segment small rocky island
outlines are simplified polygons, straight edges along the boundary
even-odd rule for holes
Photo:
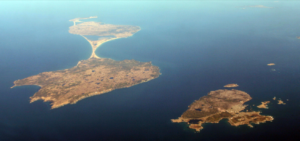
[[[261,105],[256,106],[259,108],[261,108],[268,109],[268,104],[271,102],[269,101],[264,101],[266,102],[261,102]]]
[[[189,124],[189,128],[199,131],[203,129],[202,124],[207,123],[217,123],[223,119],[228,119],[228,121],[232,126],[247,125],[253,127],[251,124],[252,123],[258,124],[273,120],[273,116],[268,116],[260,115],[260,112],[251,111],[249,112],[242,112],[248,106],[243,104],[252,99],[249,94],[243,91],[232,89],[233,90],[221,89],[220,90],[212,91],[206,96],[204,96],[192,103],[186,111],[177,119],[172,119],[171,121],[176,123],[179,122],[185,122]]]
[[[236,84],[228,84],[223,87],[229,87],[227,88],[234,87],[238,87],[240,85]]]
[[[104,24],[96,22],[86,22],[76,25],[77,22],[83,22],[79,20],[94,18],[98,18],[94,16],[86,18],[77,18],[70,20],[75,23],[70,28],[69,33],[76,34],[83,36],[91,45],[93,50],[91,57],[86,60],[79,61],[75,67],[68,69],[55,71],[45,72],[19,80],[14,81],[14,85],[13,87],[25,85],[37,85],[42,88],[30,98],[30,103],[38,100],[42,100],[45,102],[51,102],[51,109],[57,108],[67,104],[74,104],[78,101],[84,98],[109,92],[121,88],[125,88],[157,78],[160,74],[160,70],[157,66],[153,66],[150,62],[142,62],[131,60],[116,61],[111,59],[103,58],[98,57],[95,53],[95,50],[103,43],[115,39],[132,36],[136,32],[140,30],[139,26],[118,25]],[[98,37],[94,40],[88,39],[88,35]]]
[[[274,63],[270,63],[266,65],[270,66],[274,66],[276,64]]]
[[[280,104],[285,105],[287,103],[285,103],[281,100],[279,98],[278,102],[279,106]]]

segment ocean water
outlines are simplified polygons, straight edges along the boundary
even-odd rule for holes
[[[60,141],[67,140],[173,140],[299,140],[300,116],[299,110],[300,90],[300,40],[295,38],[300,35],[299,2],[291,1],[285,2],[281,1],[199,2],[195,1],[185,2],[178,1],[154,2],[45,2],[0,2],[1,29],[0,36],[0,140]],[[73,105],[68,105],[50,111],[50,105],[41,101],[29,103],[29,97],[39,90],[39,86],[23,86],[10,89],[14,80],[20,79],[43,72],[70,68],[76,65],[78,61],[89,58],[92,50],[89,43],[79,35],[68,34],[68,27],[74,24],[68,20],[78,17],[87,17],[89,16],[99,16],[95,21],[112,24],[141,26],[141,30],[131,37],[118,39],[104,43],[95,51],[98,56],[118,60],[133,59],[144,62],[150,61],[155,65],[160,67],[162,75],[158,78],[129,88],[120,89],[101,95],[86,98]],[[252,129],[246,126],[232,127],[224,119],[218,124],[205,124],[203,129],[197,134],[184,123],[171,123],[170,119],[179,117],[193,101],[205,95],[210,91],[220,89],[227,83],[236,83],[240,85],[237,89],[244,91],[250,94],[253,99],[246,103],[250,105],[258,104],[262,101],[270,100],[275,96],[285,101],[287,105],[278,105],[276,101],[272,101],[268,109],[253,109],[274,117],[274,121],[256,125]],[[273,8],[264,8],[246,7],[255,5],[262,5]],[[268,63],[275,63],[275,66],[267,66]]]

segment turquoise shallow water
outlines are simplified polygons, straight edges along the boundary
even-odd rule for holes
[[[286,139],[295,140],[299,138],[299,102],[300,69],[299,65],[300,41],[294,37],[300,36],[299,19],[295,13],[299,13],[299,2],[165,2],[89,2],[85,3],[79,2],[70,3],[66,2],[1,2],[0,13],[3,23],[0,34],[1,39],[0,70],[0,140],[138,140],[241,140]],[[105,94],[87,98],[74,105],[69,105],[50,111],[50,104],[39,101],[29,104],[29,97],[40,89],[36,86],[24,86],[10,89],[14,80],[20,79],[46,71],[52,71],[74,67],[78,61],[88,58],[92,50],[89,43],[81,36],[69,34],[67,29],[74,23],[67,21],[76,17],[86,17],[95,15],[99,17],[97,21],[112,24],[141,26],[142,30],[130,37],[114,40],[103,44],[96,52],[100,56],[117,60],[132,59],[145,62],[150,61],[155,65],[160,67],[162,75],[158,78],[129,88],[119,89]],[[274,116],[275,121],[257,125],[253,129],[246,126],[232,127],[224,119],[218,124],[205,124],[203,130],[199,133],[195,133],[184,124],[177,124],[171,123],[170,119],[179,117],[193,101],[205,95],[212,90],[222,89],[224,85],[230,83],[239,83],[238,89],[249,93],[253,99],[246,104],[252,105],[276,97],[289,100],[285,106],[279,105],[272,101],[268,110],[260,110],[264,114]],[[249,8],[243,9],[239,6],[256,5],[260,4],[275,8]],[[265,64],[275,62],[275,66],[269,67]]]

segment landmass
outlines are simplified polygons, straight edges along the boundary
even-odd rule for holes
[[[150,62],[142,62],[131,60],[116,61],[111,59],[103,58],[98,57],[95,53],[96,48],[100,46],[103,43],[114,39],[132,36],[136,32],[141,29],[137,26],[101,24],[96,22],[84,22],[75,26],[75,23],[82,19],[88,19],[86,18],[76,18],[69,21],[74,21],[74,25],[70,27],[69,33],[78,34],[85,38],[91,45],[93,49],[92,56],[88,59],[79,61],[75,67],[68,69],[55,71],[45,72],[19,80],[14,81],[14,86],[13,87],[25,85],[37,85],[41,87],[39,91],[34,94],[30,99],[30,103],[38,100],[42,100],[45,102],[51,102],[51,109],[57,108],[69,104],[74,104],[78,101],[87,97],[102,94],[121,88],[126,88],[157,78],[160,74],[160,70],[157,66],[153,66]],[[92,40],[87,38],[86,35],[92,35],[97,36],[98,40]],[[97,17],[88,17],[92,19]]]
[[[266,65],[271,66],[275,65],[275,63],[274,63],[270,63]]]
[[[298,36],[297,39],[300,39],[300,36]]]
[[[83,22],[79,20],[81,20],[95,18],[97,18],[97,16],[91,16],[89,17],[81,18],[77,18],[69,20],[70,22],[71,20],[74,24],[75,27],[76,23],[77,22]]]
[[[242,9],[251,8],[272,8],[274,7],[269,7],[262,5],[254,5],[250,6],[243,6]]]
[[[280,105],[280,104],[284,105],[287,104],[282,101],[283,100],[278,100],[278,104]]]
[[[271,8],[273,7],[269,7],[262,5],[256,5],[252,6],[248,6],[248,7],[261,8]]]
[[[261,102],[261,105],[256,106],[259,108],[261,108],[268,109],[267,104],[271,103],[269,102],[271,101],[264,101],[266,102]]]
[[[207,123],[217,123],[223,119],[228,119],[228,121],[232,126],[247,125],[253,128],[252,123],[256,124],[263,123],[267,121],[272,121],[274,117],[268,116],[260,115],[260,112],[256,112],[251,110],[250,112],[241,112],[248,106],[243,104],[252,99],[249,94],[243,91],[232,89],[233,90],[221,89],[220,90],[212,91],[206,96],[204,96],[192,103],[186,111],[177,119],[170,120],[175,123],[181,122],[185,122],[189,124],[189,128],[199,131],[203,129],[202,124]]]
[[[223,87],[238,87],[240,85],[236,84],[228,84]]]
[[[74,25],[69,28],[69,33],[74,34],[80,35],[84,38],[91,44],[92,48],[92,54],[90,58],[100,58],[95,53],[96,49],[102,44],[105,42],[120,38],[124,38],[132,36],[132,35],[140,30],[140,27],[136,26],[126,25],[120,25],[104,24],[99,22],[95,22],[91,21],[92,22],[85,22],[75,25]],[[89,39],[89,37],[92,38],[92,37],[95,39]]]
[[[17,86],[26,85],[37,85],[42,88],[30,98],[30,103],[38,100],[42,100],[45,102],[51,102],[52,106],[51,108],[57,108],[67,104],[73,104],[82,99],[88,97],[101,94],[106,93],[115,89],[130,87],[137,84],[151,80],[158,77],[160,75],[159,68],[155,66],[151,65],[151,62],[140,62],[133,60],[115,61],[111,59],[92,59],[84,60],[80,61],[77,66],[69,69],[62,70],[49,72],[45,72],[19,80],[16,80],[13,87]]]

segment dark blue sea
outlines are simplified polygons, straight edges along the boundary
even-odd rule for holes
[[[135,1],[89,2],[68,1],[62,2],[39,2],[33,1],[19,2],[0,1],[0,15],[1,19],[0,36],[0,141],[63,141],[67,140],[78,141],[134,141],[159,140],[173,141],[180,140],[184,141],[199,140],[204,141],[227,140],[300,140],[300,121],[300,40],[296,38],[300,33],[300,2],[296,1],[228,1],[224,2],[210,1],[167,1],[139,2]],[[41,88],[37,86],[22,86],[9,89],[13,85],[13,81],[47,71],[53,71],[70,68],[76,65],[78,61],[88,59],[92,51],[90,44],[81,36],[68,33],[68,28],[74,24],[68,20],[78,17],[88,17],[99,16],[93,21],[119,25],[138,25],[142,29],[131,37],[118,39],[104,43],[96,52],[98,56],[118,60],[133,59],[144,62],[150,61],[161,69],[162,74],[159,78],[128,88],[118,89],[108,93],[87,98],[76,103],[51,110],[50,104],[39,101],[29,104],[29,98]],[[258,105],[261,101],[272,100],[268,109],[252,109],[261,111],[263,115],[270,115],[274,116],[274,121],[256,125],[252,129],[247,126],[232,127],[224,119],[218,124],[204,124],[204,129],[198,133],[188,128],[186,123],[171,123],[170,119],[178,118],[194,100],[198,99],[213,90],[222,89],[224,85],[229,83],[238,83],[237,89],[249,93],[253,99],[245,104]],[[271,99],[275,96],[285,101],[287,105],[279,105]],[[275,63],[275,66],[267,66],[268,63]]]

